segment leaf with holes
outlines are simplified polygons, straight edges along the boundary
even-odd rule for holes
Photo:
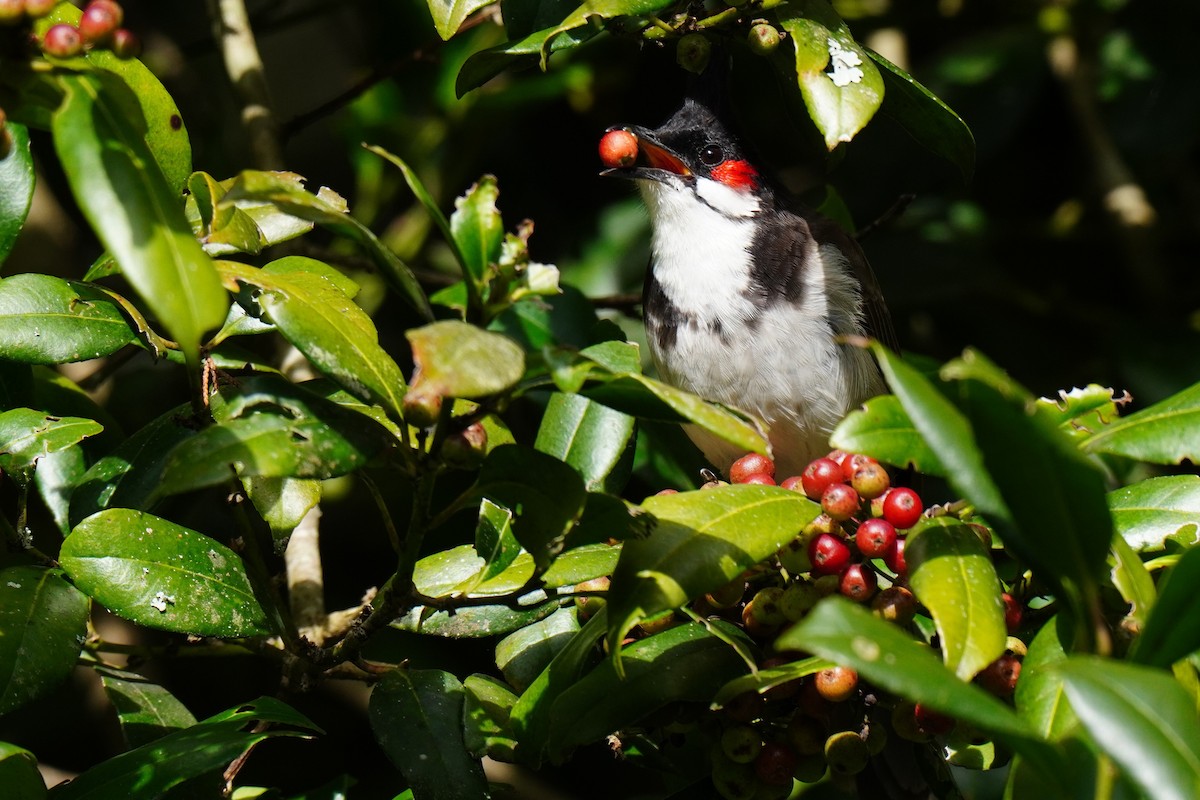
[[[0,281],[0,357],[29,364],[56,364],[76,362],[109,355],[135,340],[136,334],[115,302],[106,294],[88,285],[41,274],[20,274]]]

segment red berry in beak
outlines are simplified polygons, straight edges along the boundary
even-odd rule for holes
[[[602,163],[609,168],[624,168],[632,166],[636,161],[638,153],[638,140],[634,134],[625,130],[610,130],[602,138],[599,145],[599,152]]]

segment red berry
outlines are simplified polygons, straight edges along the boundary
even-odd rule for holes
[[[638,140],[634,134],[626,130],[610,130],[601,138],[599,146],[599,152],[602,163],[608,168],[626,168],[632,166],[636,161],[638,154]]]
[[[801,476],[802,485],[805,493],[811,500],[820,500],[826,488],[832,484],[842,480],[841,468],[836,462],[828,458],[818,458],[808,464]]]
[[[765,743],[754,762],[755,773],[761,783],[771,786],[791,785],[792,779],[792,774],[798,764],[798,756],[792,749],[782,742],[769,741]]]
[[[789,476],[779,483],[780,487],[800,493],[804,493],[804,489],[801,476]]]
[[[982,670],[978,675],[976,679],[980,686],[995,695],[1003,699],[1012,696],[1019,678],[1022,666],[1020,658],[1010,653],[1005,653]]]
[[[42,43],[42,50],[48,55],[61,58],[68,58],[78,55],[82,49],[82,40],[78,29],[71,25],[63,23],[54,25],[45,33]]]
[[[766,473],[754,473],[743,477],[745,479],[735,482],[744,485],[762,485],[775,486],[776,482],[772,476]]]
[[[139,57],[142,51],[142,45],[138,36],[128,29],[119,27],[113,34],[111,49],[115,56],[121,59],[131,59]]]
[[[868,558],[882,558],[891,548],[897,538],[897,533],[895,527],[885,519],[877,518],[871,518],[864,521],[859,525],[855,535],[855,542],[861,554]]]
[[[59,0],[25,0],[24,6],[26,15],[31,19],[35,19],[43,17],[49,14],[57,4]]]
[[[749,453],[733,462],[729,470],[729,479],[731,483],[744,483],[747,476],[758,474],[765,474],[770,477],[774,478],[775,466],[771,459],[763,455],[755,453]]]
[[[24,0],[0,0],[0,25],[15,25],[21,22],[25,19],[26,9]]]
[[[885,496],[883,504],[883,517],[893,524],[896,528],[901,530],[911,528],[920,518],[923,511],[923,504],[918,494],[912,489],[905,487],[895,487]]]
[[[851,555],[849,547],[839,538],[828,533],[822,533],[813,538],[809,545],[809,557],[813,567],[813,571],[819,575],[835,575],[841,573],[849,563]]]
[[[882,495],[890,486],[890,478],[885,467],[875,462],[862,465],[854,472],[850,482],[863,499],[870,500]]]
[[[863,603],[867,601],[875,594],[878,584],[874,571],[860,563],[851,564],[842,572],[839,585],[839,590],[842,595],[858,603]]]
[[[947,734],[955,727],[955,720],[951,717],[917,703],[913,710],[914,718],[920,730],[926,734],[935,736]]]
[[[80,36],[85,43],[93,45],[103,45],[108,43],[116,30],[120,27],[123,21],[123,10],[120,5],[112,0],[93,0],[84,9],[78,24]]]
[[[842,483],[833,483],[826,488],[821,497],[822,510],[834,520],[839,521],[848,520],[858,512],[860,505],[860,499],[858,493],[849,485]]]
[[[1004,592],[1001,597],[1004,607],[1004,615],[1006,627],[1009,634],[1014,634],[1019,627],[1021,623],[1023,615],[1023,610],[1021,606],[1011,594]]]
[[[858,685],[858,674],[854,669],[844,666],[835,666],[817,672],[814,679],[816,690],[821,697],[833,703],[843,702],[852,696]]]
[[[905,556],[905,540],[897,538],[891,548],[882,556],[885,563],[891,571],[901,576],[907,574],[907,568]]]
[[[877,463],[874,459],[868,456],[860,454],[849,454],[841,462],[842,477],[846,482],[850,481],[857,470],[863,466],[873,463]]]

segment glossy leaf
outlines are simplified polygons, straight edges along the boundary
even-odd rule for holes
[[[639,641],[623,649],[622,658],[623,671],[619,674],[612,660],[604,660],[560,695],[552,705],[548,755],[554,761],[561,760],[576,747],[596,741],[643,718],[650,713],[672,702],[707,702],[722,685],[746,669],[738,653],[700,624],[684,624]]]
[[[475,537],[475,552],[485,560],[485,567],[475,574],[474,579],[469,586],[462,588],[469,593],[475,586],[501,574],[511,565],[521,552],[521,548],[512,532],[512,524],[513,514],[509,510],[484,498],[481,502]]]
[[[1064,619],[1057,617],[1047,621],[1030,642],[1014,696],[1014,701],[1019,714],[1039,736],[1050,741],[1062,741],[1077,730],[1078,720],[1064,694],[1062,675],[1054,668],[1065,661],[1067,656],[1058,630]]]
[[[135,332],[110,297],[88,285],[41,274],[20,274],[0,281],[0,356],[10,360],[34,364],[57,364],[81,361],[108,355],[135,340]]]
[[[517,697],[502,681],[489,675],[471,674],[462,682],[465,690],[464,715],[464,739],[468,752],[477,757],[488,755],[511,763],[515,761],[516,743],[511,733],[509,718]]]
[[[1152,478],[1112,491],[1107,496],[1109,508],[1116,530],[1136,551],[1163,550],[1167,538],[1186,528],[1194,531],[1200,528],[1200,475],[1173,475]]]
[[[588,491],[619,491],[626,475],[619,468],[628,453],[635,428],[635,421],[629,415],[616,411],[580,395],[556,393],[551,396],[542,419],[534,447],[574,467],[583,479]]]
[[[582,27],[590,21],[597,19],[610,19],[623,16],[642,16],[654,14],[671,5],[670,0],[587,0],[572,12],[557,26],[551,30],[541,46],[541,66],[544,71],[551,46],[557,36],[568,31]]]
[[[166,689],[139,674],[104,665],[96,664],[94,668],[100,677],[105,693],[116,712],[124,741],[130,749],[149,743],[175,731],[196,725],[196,719],[188,709]]]
[[[47,794],[46,787],[38,768],[38,758],[32,753],[8,742],[0,742],[0,786],[4,786],[7,800],[43,800]]]
[[[455,320],[443,320],[418,328],[408,330],[405,334],[411,345],[416,369],[412,391],[442,397],[476,399],[499,394],[512,388],[523,376],[525,368],[524,352],[514,341],[503,335],[483,330],[473,325]]]
[[[270,633],[270,626],[249,582],[240,557],[230,549],[208,537],[164,519],[129,509],[115,508],[100,512],[82,521],[64,541],[59,560],[68,576],[79,588],[119,616],[151,628],[203,636],[236,637]]]
[[[458,31],[462,24],[470,15],[497,0],[428,0],[429,10],[439,36],[444,40],[448,40]]]
[[[919,601],[930,611],[936,625],[945,663],[961,680],[968,681],[1005,651],[1006,632],[1000,584],[988,550],[975,532],[965,524],[948,516],[922,519],[907,537],[905,557],[909,570],[909,584]]]
[[[795,67],[801,91],[810,116],[823,136],[827,148],[832,152],[840,143],[850,141],[870,120],[883,102],[884,80],[866,51],[856,42],[845,24],[825,0],[802,0],[793,6],[785,7],[780,15],[780,26],[791,35],[795,53]]]
[[[35,175],[28,130],[24,125],[9,121],[6,126],[10,142],[9,154],[0,159],[0,266],[4,263],[24,225],[32,203],[35,184]]]
[[[0,569],[0,716],[52,691],[67,677],[75,663],[86,635],[89,606],[88,598],[63,578],[61,571],[32,565],[10,565]]]
[[[535,623],[555,611],[557,603],[539,603],[535,600],[529,606],[517,611],[507,605],[474,605],[450,611],[434,610],[424,606],[416,606],[390,624],[394,629],[432,636],[455,639],[470,639],[502,636]]]
[[[260,517],[267,523],[278,548],[305,517],[320,501],[322,493],[322,484],[319,480],[282,477],[269,477],[257,476],[244,479],[243,486]]]
[[[598,30],[590,28],[578,28],[563,32],[557,27],[547,27],[520,38],[473,54],[464,64],[457,77],[455,88],[457,96],[461,98],[473,89],[477,88],[509,68],[530,67],[541,63],[547,52],[552,53],[574,48],[598,34]]]
[[[1156,601],[1157,593],[1154,581],[1145,565],[1139,556],[1119,534],[1112,539],[1112,561],[1111,578],[1114,586],[1131,606],[1128,616],[1140,629],[1144,627],[1150,610]]]
[[[302,732],[277,727],[284,724],[308,731],[320,731],[309,720],[280,701],[266,696],[253,701],[240,704],[190,727],[167,735],[140,747],[109,759],[88,770],[67,784],[56,788],[52,796],[56,800],[112,800],[117,797],[135,800],[162,797],[173,787],[190,779],[224,769],[233,761],[261,741],[280,736],[305,736]]]
[[[449,221],[452,237],[465,262],[468,276],[478,285],[483,282],[489,265],[498,260],[504,238],[503,220],[497,206],[499,192],[494,175],[485,175],[455,202],[455,210]]]
[[[533,557],[537,565],[543,569],[549,566],[551,560],[562,548],[565,536],[582,514],[587,499],[582,480],[574,470],[560,461],[530,448],[514,445],[506,445],[490,451],[480,471],[476,491],[479,495],[507,508],[514,513],[512,528],[514,536]]]
[[[561,608],[542,620],[512,633],[497,643],[495,654],[496,665],[500,670],[508,683],[519,691],[524,691],[580,629],[574,608]]]
[[[1128,403],[1130,399],[1128,393],[1118,398],[1112,389],[1093,384],[1083,388],[1075,388],[1069,391],[1060,390],[1057,398],[1038,398],[1037,403],[1038,413],[1052,420],[1063,430],[1080,442],[1113,422],[1119,417],[1119,407]]]
[[[620,548],[604,543],[591,543],[560,552],[538,581],[547,589],[569,586],[598,577],[611,574],[619,556]],[[477,595],[511,593],[526,585],[535,573],[535,563],[531,554],[522,552],[505,571],[485,581],[475,582],[478,576],[455,589]]]
[[[1068,698],[1083,725],[1101,750],[1129,776],[1145,796],[1157,800],[1191,800],[1200,788],[1200,720],[1186,692],[1169,674],[1157,670],[1095,657],[1076,656],[1059,665]]]
[[[883,82],[884,98],[880,111],[898,122],[923,146],[955,165],[966,182],[973,174],[975,158],[975,140],[969,127],[951,108],[904,70],[869,48],[864,48],[865,53],[877,64]]]
[[[1118,455],[1155,463],[1172,464],[1187,460],[1200,462],[1200,382],[1141,411],[1119,420],[1098,431],[1081,446],[1086,452]]]
[[[711,699],[714,706],[722,707],[735,698],[748,692],[764,694],[774,688],[789,682],[803,678],[835,665],[831,662],[819,657],[809,657],[786,663],[779,666],[763,669],[735,678],[723,686]]]
[[[191,361],[196,361],[202,334],[221,325],[230,303],[208,256],[195,239],[184,216],[178,193],[166,182],[145,140],[145,121],[128,107],[136,100],[126,97],[127,89],[112,82],[102,83],[89,75],[64,75],[60,79],[66,97],[53,118],[54,142],[76,200],[98,237],[119,264],[121,271]]]
[[[230,186],[221,203],[239,205],[249,202],[267,202],[289,215],[313,222],[347,237],[359,244],[376,264],[393,289],[424,319],[432,319],[432,311],[422,289],[408,266],[379,240],[371,230],[347,213],[345,200],[330,190],[323,188],[314,195],[303,188],[303,178],[293,173],[248,170],[241,173]]]
[[[641,620],[684,605],[688,601],[725,584],[751,566],[774,554],[820,512],[818,506],[798,493],[776,487],[732,485],[713,489],[647,498],[642,507],[657,520],[648,537],[626,541],[612,579],[607,608],[610,621],[608,644],[615,661],[620,659],[620,644],[626,634]]]
[[[1040,767],[1047,778],[1054,778],[1058,755],[1051,747],[1037,738],[1028,725],[1000,700],[974,685],[963,682],[941,664],[929,647],[912,639],[899,628],[872,615],[870,611],[843,598],[834,596],[822,600],[804,620],[781,634],[774,643],[777,649],[809,652],[837,663],[853,667],[863,677],[885,690],[925,705],[978,727]]]
[[[487,783],[479,760],[468,753],[463,734],[464,689],[458,679],[449,673],[438,670],[412,670],[401,668],[390,672],[372,689],[369,706],[370,722],[377,741],[411,786],[415,796],[431,800],[487,797]]]
[[[69,510],[70,499],[76,486],[87,471],[87,459],[81,446],[73,446],[50,454],[39,459],[34,476],[34,480],[37,490],[60,533],[65,536],[71,529]]]
[[[1140,636],[1135,640],[1130,659],[1139,663],[1164,668],[1200,649],[1200,596],[1196,593],[1200,582],[1200,548],[1193,547],[1185,551],[1179,560],[1170,570],[1160,586],[1158,598]]]
[[[282,334],[319,369],[357,396],[380,404],[398,417],[406,384],[397,364],[378,343],[378,334],[369,316],[352,301],[337,283],[302,257],[285,257],[260,270],[231,262],[219,262],[222,274],[261,289],[260,304]]]
[[[926,443],[895,395],[881,395],[867,401],[864,407],[851,411],[833,431],[830,440],[832,446],[849,452],[869,455],[883,462],[905,468],[910,467],[926,475],[945,476],[946,472],[936,454]]]
[[[39,459],[49,454],[69,448],[89,437],[99,434],[103,427],[93,420],[74,417],[59,417],[28,408],[15,408],[0,413],[0,469],[5,473],[12,474],[23,482],[30,479]]]

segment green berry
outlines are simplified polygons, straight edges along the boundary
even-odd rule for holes
[[[790,721],[786,730],[788,740],[794,750],[802,756],[815,755],[823,752],[826,735],[825,727],[815,719],[797,713]]]
[[[819,592],[811,582],[802,580],[791,583],[784,591],[779,600],[779,608],[786,620],[792,622],[799,621],[812,609],[820,598]]]
[[[707,66],[711,53],[711,43],[701,33],[691,33],[682,37],[677,44],[677,62],[683,69],[696,74],[702,73]]]
[[[751,725],[739,724],[728,728],[722,733],[720,742],[722,751],[727,758],[735,763],[742,764],[749,764],[757,758],[763,746],[761,736]]]
[[[830,770],[839,775],[855,775],[862,771],[866,766],[870,758],[870,752],[866,743],[855,731],[841,731],[830,736],[825,745],[825,754]]]
[[[748,35],[748,44],[752,52],[761,55],[766,55],[772,52],[779,46],[781,37],[778,30],[768,23],[759,23],[752,26]]]

